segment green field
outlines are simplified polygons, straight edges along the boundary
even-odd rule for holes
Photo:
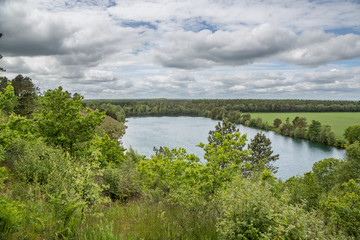
[[[306,118],[308,124],[310,124],[312,120],[317,120],[326,125],[330,125],[335,134],[336,138],[344,139],[343,134],[346,127],[357,124],[360,124],[360,112],[324,112],[320,113],[308,112],[299,112],[295,113],[250,113],[252,118],[256,118],[258,117],[262,118],[263,122],[267,122],[272,125],[275,118],[280,118],[284,123],[288,116],[291,122],[297,116]]]

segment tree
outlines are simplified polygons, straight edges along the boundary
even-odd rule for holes
[[[230,134],[232,138],[233,137],[235,132],[239,132],[239,129],[236,128],[236,124],[235,124],[231,122],[226,118],[224,118],[222,122],[223,123],[219,122],[218,123],[215,127],[215,128],[214,132],[213,130],[209,131],[208,141],[210,145],[211,144],[214,143],[214,146],[221,146],[223,143],[223,138],[220,139],[215,136],[215,133],[219,133],[222,135],[220,136],[226,137],[227,134]],[[239,149],[237,150],[242,150],[242,147]]]
[[[279,128],[282,123],[282,120],[278,118],[274,119],[273,125],[275,128]]]
[[[353,164],[356,168],[360,169],[360,142],[356,142],[348,146],[346,150],[347,160]]]
[[[339,159],[332,158],[328,158],[319,161],[313,164],[312,170],[316,178],[318,185],[320,185],[325,191],[329,191],[338,181],[336,178],[336,172],[337,168],[341,163]]]
[[[232,180],[234,176],[241,172],[246,172],[249,167],[245,161],[251,151],[247,150],[242,150],[247,140],[245,135],[241,135],[238,131],[231,133],[229,133],[225,136],[218,132],[214,132],[213,137],[222,144],[216,144],[214,142],[207,144],[200,143],[199,146],[204,149],[205,153],[204,157],[207,161],[205,166],[209,177],[210,187],[212,192],[224,185]]]
[[[3,109],[4,105],[6,102],[11,100],[14,96],[14,90],[11,84],[9,83],[6,88],[5,88],[3,92],[0,92],[0,110]]]
[[[116,140],[112,140],[108,135],[104,134],[103,136],[95,137],[91,142],[90,146],[90,150],[95,160],[100,163],[101,167],[104,167],[110,165],[118,164],[122,162],[124,162],[123,161],[125,157],[124,153],[126,149],[120,146]]]
[[[293,127],[294,129],[299,128],[305,128],[307,127],[306,118],[304,117],[300,117],[296,116],[292,122],[293,123]]]
[[[335,142],[335,135],[333,131],[332,131],[330,126],[328,125],[324,125],[326,126],[321,126],[321,128],[319,138],[319,142],[330,145],[333,145]]]
[[[0,68],[0,72],[4,72],[5,71],[1,66]],[[1,32],[0,34],[0,38],[1,38],[3,34]],[[2,55],[0,55],[0,61],[2,59]]]
[[[318,142],[320,140],[319,136],[320,136],[321,127],[321,123],[320,122],[316,120],[312,120],[312,122],[309,126],[308,130],[306,134],[307,139]]]
[[[7,87],[8,83],[10,83],[9,79],[5,77],[1,76],[0,79],[0,90],[2,91]]]
[[[104,113],[100,113],[99,111],[92,111],[88,108],[85,112],[81,112],[83,109],[82,98],[79,94],[76,99],[70,98],[68,93],[64,92],[61,86],[56,89],[47,91],[42,99],[43,108],[40,114],[35,115],[35,120],[39,130],[40,136],[44,137],[47,142],[60,146],[71,153],[73,153],[77,150],[81,149],[81,144],[90,140],[95,136],[95,129],[105,118]]]
[[[347,141],[351,144],[355,142],[355,141],[359,141],[360,143],[360,124],[356,125],[350,126],[345,129],[344,136]]]
[[[17,102],[18,102],[14,109],[15,113],[20,115],[30,117],[35,107],[35,105],[34,101],[37,96],[39,92],[39,88],[34,85],[31,78],[27,77],[23,77],[22,75],[17,75],[11,82],[14,88],[14,93],[17,98]]]
[[[335,228],[337,232],[342,230],[355,239],[359,239],[360,235],[360,183],[352,179],[342,185],[339,192],[328,197],[326,200],[322,201],[323,211],[325,216],[331,227]]]
[[[19,97],[24,93],[22,92],[27,92],[35,95],[39,92],[39,88],[34,85],[31,78],[27,77],[23,77],[22,75],[18,75],[11,81],[14,88],[14,90],[15,96]]]
[[[254,138],[252,139],[250,144],[248,144],[248,148],[251,152],[251,153],[247,159],[248,162],[252,165],[254,169],[259,170],[260,172],[266,168],[276,174],[278,167],[273,166],[272,163],[279,159],[279,154],[273,155],[272,147],[271,146],[271,142],[269,138],[267,138],[263,132],[258,132]]]
[[[285,122],[280,129],[280,133],[285,136],[290,136],[293,129],[291,124],[289,122],[289,118],[287,118],[286,120],[286,124]]]
[[[243,114],[241,117],[240,123],[243,124],[247,124],[245,123],[251,119],[251,115],[247,113],[248,114]]]

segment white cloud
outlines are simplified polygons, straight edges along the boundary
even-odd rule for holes
[[[289,49],[295,40],[295,34],[287,30],[269,25],[265,24],[252,29],[243,29],[242,31],[230,32],[218,31],[214,33],[207,30],[202,31],[197,33],[181,31],[165,34],[166,46],[159,47],[154,53],[154,58],[162,65],[166,67],[171,67],[189,69],[214,66],[219,65],[240,65],[249,64],[259,59],[268,58],[274,55]]]
[[[4,57],[0,63],[7,71],[6,75],[11,76],[20,73],[29,76],[44,90],[62,85],[71,92],[80,92],[89,98],[111,98],[166,97],[187,98],[230,97],[273,98],[280,97],[319,98],[334,97],[333,92],[338,93],[338,98],[358,99],[356,92],[359,88],[359,61],[355,62],[360,56],[359,14],[360,4],[353,1],[290,1],[264,0],[246,1],[224,0],[192,0],[176,1],[154,0],[150,1],[132,0],[94,0],[72,1],[54,0],[0,0],[0,30],[4,35],[0,40],[0,52]],[[314,96],[314,90],[321,93]]]
[[[279,58],[280,60],[291,63],[304,66],[317,66],[341,60],[351,59],[360,57],[360,35],[350,34],[343,35],[339,36],[335,36],[332,34],[324,34],[315,33],[318,35],[315,37],[308,34],[299,38],[299,47],[295,47],[292,51],[282,53]]]

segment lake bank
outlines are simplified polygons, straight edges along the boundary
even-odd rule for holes
[[[218,121],[207,118],[199,117],[134,117],[127,119],[127,130],[122,140],[126,148],[131,147],[139,153],[149,157],[154,154],[153,149],[155,147],[166,146],[171,148],[178,147],[184,147],[189,153],[193,153],[200,158],[204,153],[202,149],[196,146],[201,142],[207,143],[208,132],[214,129]],[[345,158],[345,151],[343,150],[317,143],[283,136],[274,132],[268,131],[263,131],[267,137],[271,139],[274,154],[280,154],[280,158],[274,165],[280,167],[276,176],[285,180],[292,176],[309,171],[314,163],[325,158]],[[240,125],[237,126],[242,134],[247,134],[248,143],[260,130]]]

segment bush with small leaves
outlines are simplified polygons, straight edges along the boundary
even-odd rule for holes
[[[227,189],[219,191],[220,205],[220,215],[217,226],[219,235],[219,239],[336,239],[336,236],[329,235],[324,224],[319,216],[314,212],[308,212],[303,209],[301,205],[289,205],[287,202],[287,197],[284,193],[280,198],[276,198],[271,191],[271,187],[266,182],[258,181],[253,181],[246,179],[236,178]]]

